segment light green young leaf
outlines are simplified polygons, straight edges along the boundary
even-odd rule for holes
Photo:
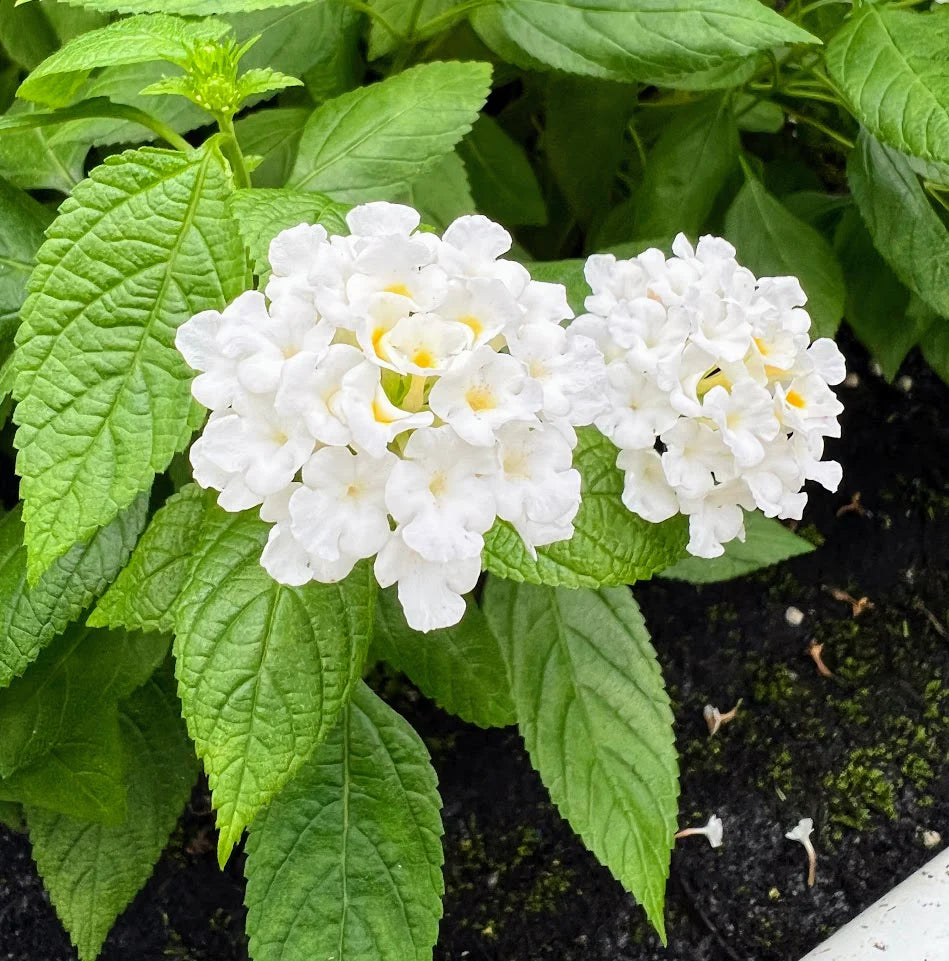
[[[913,170],[904,156],[880,143],[865,131],[861,131],[857,144],[847,160],[847,177],[853,196],[877,249],[903,283],[941,316],[949,316],[949,232],[929,202]]]
[[[468,597],[464,618],[455,626],[422,634],[411,629],[406,622],[395,588],[379,592],[373,649],[393,668],[402,672],[428,697],[445,710],[481,727],[499,727],[514,723],[515,717],[504,660],[498,643],[477,603]]]
[[[17,92],[17,96],[56,107],[68,105],[93,68],[161,60],[180,62],[187,60],[190,47],[196,43],[216,40],[227,32],[229,26],[220,20],[188,21],[161,13],[115,21],[107,26],[79,35],[41,63],[23,82]]]
[[[575,534],[571,539],[538,549],[536,559],[531,558],[519,536],[507,523],[499,521],[486,535],[483,556],[484,569],[513,581],[574,588],[626,584],[650,577],[679,559],[687,541],[686,524],[681,516],[660,524],[651,524],[629,511],[621,501],[625,477],[615,466],[618,450],[594,428],[580,428],[578,432],[579,441],[574,453],[574,465],[582,476],[582,497],[580,510],[574,522]]]
[[[231,515],[211,505],[175,608],[176,632],[175,646],[176,670],[184,715],[209,779],[220,833],[218,851],[222,865],[247,825],[280,792],[331,729],[361,673],[371,633],[375,607],[374,581],[368,564],[361,564],[340,584],[311,583],[301,588],[289,588],[274,581],[259,562],[270,527],[249,512]]]
[[[663,903],[677,813],[678,777],[672,713],[660,669],[639,609],[627,588],[593,591],[556,590],[515,584],[490,577],[485,587],[484,610],[507,658],[518,723],[532,761],[558,808],[593,853],[637,899],[664,941]]]
[[[172,685],[163,678],[156,678],[137,691],[121,706],[121,740],[126,760],[126,774],[123,782],[128,812],[122,823],[110,826],[90,823],[35,807],[26,810],[34,858],[51,900],[82,961],[94,961],[115,919],[148,879],[186,803],[198,769]]]
[[[146,148],[109,157],[66,201],[39,252],[17,339],[15,396],[21,401],[16,409],[18,460],[31,583],[74,543],[86,539],[131,502],[186,444],[201,414],[190,398],[191,371],[174,346],[176,327],[200,310],[221,307],[247,285],[245,259],[237,230],[225,207],[231,180],[215,140],[190,154]]]
[[[280,232],[303,223],[322,224],[330,234],[348,234],[345,216],[349,209],[347,205],[338,203],[321,194],[288,189],[253,188],[240,190],[232,195],[229,205],[249,254],[254,271],[260,278],[261,287],[270,275],[268,255],[270,242]]]
[[[236,122],[235,129],[244,156],[259,156],[263,161],[252,171],[251,178],[255,186],[261,188],[280,188],[286,182],[295,161],[298,147],[304,126],[311,113],[308,108],[289,107],[265,109],[249,114]]]
[[[443,890],[440,803],[436,778],[423,742],[407,723],[361,682],[335,729],[289,785],[252,826],[247,845],[247,928],[254,961],[311,961],[315,958],[333,958],[337,961],[430,961],[437,936]]]
[[[785,527],[776,519],[767,518],[757,512],[750,512],[745,515],[746,541],[734,540],[726,544],[724,555],[710,559],[688,556],[664,571],[658,576],[700,584],[724,581],[743,576],[794,557],[813,551],[814,546]]]
[[[477,208],[473,199],[465,166],[457,150],[443,157],[434,167],[428,170],[410,186],[404,201],[417,209],[424,224],[441,229],[445,228],[457,217],[475,212]]]
[[[151,635],[125,634],[121,632],[93,631],[73,625],[43,651],[28,671],[0,692],[0,730],[4,731],[0,744],[0,777],[8,777],[14,772],[31,764],[71,737],[87,718],[101,708],[126,696],[147,680],[167,654],[168,639]]]
[[[48,210],[36,202],[27,194],[0,179],[0,357],[5,357],[12,347],[13,336],[19,323],[19,311],[26,294],[27,281],[33,268],[35,256],[44,238],[44,232],[52,217]]]
[[[436,62],[422,64],[377,83],[349,92],[327,102],[315,110],[304,130],[289,185],[296,188],[325,193],[339,201],[357,203],[386,198],[407,188],[416,178],[446,155],[470,129],[490,90],[491,67],[487,64],[474,62]]]
[[[54,746],[38,759],[0,780],[0,798],[27,806],[96,823],[116,825],[122,823],[127,814],[124,784],[126,759],[122,749],[116,703],[112,702],[91,709],[68,730],[64,730]]]
[[[876,250],[872,239],[857,210],[852,208],[844,213],[835,235],[835,247],[843,269],[847,287],[845,318],[854,333],[880,363],[885,379],[892,381],[905,357],[916,343],[921,332],[908,315],[910,294]]]
[[[69,194],[83,177],[84,163],[90,145],[89,141],[79,138],[67,143],[54,143],[56,127],[40,127],[19,131],[4,131],[0,137],[0,176],[22,189],[49,189]],[[12,117],[34,112],[35,106],[18,100],[12,105],[5,116]]]
[[[686,3],[658,0],[505,0],[477,9],[470,19],[489,47],[500,32],[529,56],[527,65],[538,62],[562,71],[622,81],[645,80],[659,83],[685,74],[725,67],[733,69],[734,61],[780,45],[819,42],[816,38],[756,0],[690,0]],[[510,56],[510,48],[495,50],[502,56]]]
[[[949,11],[939,7],[930,12],[901,10],[889,5],[865,3],[855,10],[828,45],[825,56],[827,69],[846,99],[851,110],[874,136],[899,150],[933,161],[949,162],[949,60],[945,57],[949,44]]]
[[[695,239],[703,227],[717,196],[738,161],[739,137],[728,94],[710,97],[691,106],[674,109],[659,138],[648,155],[644,178],[638,191],[632,235],[640,237],[673,235],[680,231]]]
[[[0,687],[4,687],[24,672],[45,646],[87,607],[111,581],[126,562],[146,521],[148,498],[143,493],[109,524],[95,533],[87,543],[74,545],[65,555],[55,561],[32,589],[26,583],[26,551],[22,542],[23,529],[19,507],[0,518]]]
[[[748,176],[745,184],[727,211],[725,221],[725,236],[737,247],[737,260],[760,276],[794,276],[798,278],[808,298],[807,308],[812,320],[811,337],[832,337],[838,328],[843,312],[845,289],[841,268],[829,243],[818,231],[792,214],[753,177]]]
[[[469,178],[473,197],[480,211],[489,217],[509,226],[526,225],[544,225],[547,221],[547,211],[539,183],[524,150],[489,115],[482,115],[458,147],[458,152],[464,162]]]

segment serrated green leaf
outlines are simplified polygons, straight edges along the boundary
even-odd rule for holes
[[[476,10],[470,19],[490,47],[498,33],[504,34],[533,61],[567,72],[623,81],[646,80],[659,83],[689,73],[735,67],[735,61],[782,44],[819,42],[815,37],[755,0],[599,0],[505,0]],[[502,56],[511,56],[507,48],[496,50]]]
[[[337,961],[429,961],[437,935],[443,891],[440,804],[436,778],[423,742],[407,723],[361,682],[335,729],[289,785],[252,826],[247,845],[247,928],[254,961],[311,961],[315,958],[333,958]]]
[[[733,540],[725,545],[725,552],[722,556],[710,559],[687,556],[658,576],[700,584],[724,581],[743,576],[814,550],[814,546],[785,527],[776,519],[767,518],[757,512],[750,512],[745,515],[746,541]]]
[[[442,229],[446,228],[457,217],[476,212],[476,205],[473,199],[465,166],[456,150],[444,157],[411,185],[404,200],[419,211],[423,224]]]
[[[468,173],[473,197],[480,212],[508,226],[527,225],[544,225],[547,221],[546,205],[534,171],[522,147],[509,136],[492,117],[483,114],[457,148]]]
[[[288,107],[261,110],[250,114],[237,121],[235,128],[239,143],[245,156],[260,156],[262,161],[251,174],[252,183],[259,188],[280,188],[286,181],[294,164],[303,128],[312,111],[307,108]]]
[[[191,371],[174,346],[176,327],[200,310],[222,306],[246,286],[245,257],[236,228],[225,207],[231,179],[214,141],[189,154],[146,148],[109,157],[66,201],[39,252],[17,339],[15,396],[21,401],[16,410],[18,459],[31,582],[76,542],[86,539],[133,500],[186,444],[201,414],[190,398]]]
[[[52,218],[48,210],[36,202],[27,194],[0,179],[0,356],[5,356],[12,348],[12,339],[19,322],[19,311],[26,295],[27,281],[32,270],[36,253],[42,243],[45,229]]]
[[[913,170],[904,155],[880,143],[866,131],[861,131],[855,148],[847,160],[847,178],[855,201],[877,249],[903,283],[941,316],[949,316],[949,231],[930,204]]]
[[[46,571],[35,586],[30,589],[26,580],[26,551],[22,543],[23,528],[18,508],[0,518],[0,688],[7,686],[28,667],[46,645],[86,608],[112,580],[126,562],[146,521],[148,497],[140,495],[106,527],[96,532],[87,543],[75,545]]]
[[[175,606],[176,636],[174,648],[179,691],[188,728],[209,777],[219,830],[219,859],[223,864],[244,829],[296,773],[333,726],[351,690],[360,677],[370,639],[375,606],[375,585],[369,565],[363,563],[341,584],[311,584],[291,589],[274,581],[259,562],[270,527],[248,512],[231,515],[209,504],[199,543],[193,547],[193,560]]]
[[[34,858],[55,909],[83,961],[95,960],[113,922],[151,875],[154,866],[188,798],[198,768],[183,723],[172,685],[157,678],[138,690],[122,706],[120,719],[126,769],[123,785],[127,802],[127,815],[121,824],[110,826],[94,824],[31,806],[26,810]]]
[[[848,324],[860,340],[880,363],[885,379],[892,381],[908,352],[916,343],[921,332],[907,317],[910,294],[876,250],[872,239],[857,210],[850,208],[844,214],[835,233],[835,246],[844,273],[847,289],[845,316]]]
[[[641,237],[673,235],[680,231],[695,238],[704,226],[718,194],[737,163],[739,138],[729,95],[721,95],[672,111],[655,145],[647,156],[645,173],[638,192],[632,228],[633,235]]]
[[[618,450],[594,428],[582,428],[578,430],[579,441],[574,453],[574,465],[582,476],[581,507],[574,522],[575,534],[571,539],[538,549],[536,559],[531,558],[519,536],[507,523],[498,521],[486,536],[482,562],[485,569],[501,577],[520,582],[575,588],[627,584],[649,577],[680,559],[687,540],[686,525],[683,516],[658,524],[651,524],[629,511],[620,500],[624,485],[623,473],[615,467]]]
[[[280,232],[303,223],[322,224],[330,234],[348,234],[345,217],[349,207],[320,194],[288,189],[251,188],[239,190],[232,195],[229,207],[238,224],[240,233],[249,252],[254,271],[264,284],[270,273],[268,254],[270,242]]]
[[[499,645],[478,605],[470,598],[466,599],[467,610],[462,620],[453,627],[422,634],[411,629],[406,622],[394,588],[379,592],[374,643],[374,649],[390,666],[404,673],[428,697],[445,710],[481,727],[499,727],[514,723],[515,717],[504,660]]]
[[[84,162],[89,149],[89,143],[80,138],[67,143],[53,143],[55,127],[40,127],[19,131],[5,131],[0,137],[0,176],[22,189],[51,189],[66,194],[70,193],[83,177]],[[6,115],[12,117],[34,112],[34,105],[19,101],[11,105]]]
[[[160,60],[183,62],[187,60],[190,47],[198,43],[216,40],[227,32],[229,25],[219,20],[189,21],[163,14],[153,14],[115,21],[104,27],[79,35],[36,67],[18,88],[17,96],[56,107],[67,105],[94,68]]]
[[[325,193],[340,201],[356,203],[386,198],[407,188],[416,178],[446,155],[470,129],[490,90],[491,66],[481,62],[435,62],[422,64],[377,83],[343,94],[317,108],[305,127],[289,186]]]
[[[0,798],[34,808],[42,808],[50,812],[102,824],[119,825],[127,815],[124,784],[126,759],[122,749],[116,704],[112,702],[92,709],[61,735],[55,744],[37,760],[18,769],[9,776],[0,780]]]
[[[845,289],[841,268],[829,243],[817,230],[792,214],[753,177],[748,176],[744,185],[726,213],[724,234],[736,247],[738,261],[760,276],[794,276],[798,278],[808,298],[807,308],[812,320],[811,337],[832,337],[838,328],[843,312]]]
[[[825,58],[828,71],[843,94],[851,110],[873,135],[897,149],[929,160],[949,162],[949,60],[945,57],[949,43],[949,11],[942,9],[925,12],[901,10],[888,5],[865,3],[845,22],[827,47]]]
[[[108,704],[126,696],[146,681],[165,657],[168,647],[167,639],[153,635],[126,634],[121,632],[94,631],[74,625],[45,649],[25,673],[0,692],[0,777],[8,777],[17,770],[31,764],[70,737],[86,718]]]
[[[664,941],[663,903],[677,813],[678,770],[672,725],[673,716],[658,663],[638,607],[627,589],[574,591],[518,585],[490,577],[484,591],[484,610],[507,658],[518,722],[532,761],[556,805],[593,853],[637,899]]]

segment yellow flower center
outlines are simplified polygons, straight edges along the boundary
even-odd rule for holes
[[[470,388],[466,394],[466,402],[473,411],[480,411],[493,409],[497,406],[495,398],[493,394],[488,388],[479,386]]]
[[[793,390],[791,390],[786,393],[785,398],[788,404],[802,410],[807,406],[805,398],[797,392]]]
[[[384,291],[387,292],[409,298],[411,297],[410,292],[404,283],[395,283],[384,288]]]

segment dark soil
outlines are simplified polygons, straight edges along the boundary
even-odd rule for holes
[[[674,852],[668,895],[668,950],[649,930],[638,907],[584,849],[552,807],[515,730],[482,732],[447,717],[403,684],[390,684],[390,695],[433,750],[444,802],[447,895],[437,961],[580,961],[794,961],[934,854],[922,840],[926,831],[949,835],[949,390],[913,355],[903,369],[913,383],[890,388],[868,371],[860,348],[847,349],[861,383],[842,390],[844,439],[831,453],[842,461],[846,477],[838,495],[813,494],[800,532],[822,545],[815,553],[743,581],[700,588],[663,580],[636,586],[674,699],[682,764],[681,825],[701,824],[714,812],[725,821],[725,844],[713,851],[702,838],[682,839]],[[151,881],[116,925],[102,956],[105,961],[243,961],[247,956],[243,931],[241,858],[235,857],[224,874],[216,870],[212,818],[200,786]],[[0,957],[22,961],[66,961],[74,956],[42,889],[24,837],[5,831],[0,834]],[[814,817],[820,859],[816,887],[807,889],[804,851],[782,836],[803,816]],[[726,709],[743,699],[737,719],[710,739],[701,711],[707,702]],[[823,657],[834,677],[822,677],[805,650],[811,638],[823,643]],[[873,603],[856,617],[829,589],[843,590]],[[800,627],[789,626],[784,613],[792,604],[805,614]],[[846,508],[859,491],[858,510]]]

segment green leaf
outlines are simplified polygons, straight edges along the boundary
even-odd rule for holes
[[[949,317],[949,232],[929,202],[915,174],[904,156],[880,143],[865,131],[861,131],[855,148],[848,157],[847,174],[853,196],[877,249],[903,283],[940,315]]]
[[[544,225],[547,221],[546,205],[535,174],[524,150],[489,115],[482,115],[459,146],[458,151],[465,165],[471,184],[472,194],[479,210],[489,217],[509,226],[526,225]]]
[[[471,21],[490,47],[495,33],[502,32],[532,60],[562,71],[623,81],[646,80],[657,82],[677,78],[683,74],[736,66],[730,62],[783,44],[820,42],[816,38],[755,0],[689,0],[685,3],[674,0],[505,0],[477,9]],[[510,50],[497,50],[501,56],[509,55]]]
[[[216,40],[227,32],[229,26],[220,20],[188,21],[162,13],[120,20],[76,37],[37,66],[23,82],[17,92],[17,96],[56,107],[68,104],[93,69],[108,66],[162,60],[182,63],[187,60],[190,47],[198,43]]]
[[[437,936],[443,890],[440,805],[436,779],[425,746],[409,724],[361,683],[335,729],[294,779],[251,828],[247,845],[247,928],[254,961],[310,961],[315,958],[333,958],[337,961],[430,961]]]
[[[145,682],[165,657],[168,646],[167,639],[151,635],[126,634],[122,632],[94,631],[74,625],[46,648],[26,673],[0,692],[0,777],[8,777],[17,770],[33,763],[73,735],[86,719],[100,708],[125,696]]]
[[[416,38],[418,29],[437,17],[460,4],[463,0],[398,0],[371,0],[370,6],[378,18],[384,18],[398,36],[393,36],[392,32],[381,25],[380,19],[372,18],[369,37],[368,57],[371,61],[393,52],[403,43],[410,42]]]
[[[19,322],[19,311],[26,294],[27,281],[33,268],[35,256],[43,240],[45,229],[52,218],[49,212],[28,195],[0,179],[0,356],[5,356],[12,346],[12,339]]]
[[[911,295],[876,251],[872,239],[857,210],[849,208],[842,217],[835,235],[835,247],[843,269],[847,287],[845,316],[848,324],[860,340],[880,363],[885,379],[892,381],[905,357],[918,340],[920,332],[915,324],[907,322],[907,310]]]
[[[59,39],[38,3],[27,6],[14,6],[14,0],[1,0],[0,5],[0,44],[10,60],[27,70],[32,69],[59,47]]]
[[[26,824],[21,804],[14,802],[0,801],[0,823],[8,828],[12,831],[20,833],[25,833],[26,829]]]
[[[481,727],[499,727],[514,723],[515,717],[504,660],[499,645],[478,605],[470,598],[466,599],[467,609],[462,620],[453,627],[422,634],[411,629],[406,622],[394,588],[379,592],[374,648],[389,665],[405,674],[417,687],[443,709]]]
[[[407,188],[416,178],[446,155],[470,129],[490,90],[491,67],[485,63],[437,62],[422,64],[377,83],[350,92],[326,102],[313,113],[304,130],[289,186],[328,194],[336,200],[355,203],[384,199]]]
[[[261,188],[279,188],[286,182],[293,166],[304,126],[311,113],[307,108],[288,107],[260,110],[237,121],[235,128],[240,146],[245,156],[260,156],[262,161],[252,174],[252,180],[255,186]]]
[[[746,540],[742,542],[737,539],[725,544],[725,552],[722,556],[711,559],[687,557],[662,572],[658,576],[700,584],[724,581],[743,576],[814,550],[814,546],[785,527],[776,519],[767,518],[757,512],[745,513]]]
[[[34,661],[44,647],[86,608],[107,586],[125,564],[146,521],[148,497],[140,495],[106,527],[96,532],[87,543],[74,545],[65,555],[55,561],[31,589],[26,582],[26,551],[22,543],[23,530],[19,507],[0,518],[0,687],[5,687]]]
[[[245,260],[236,227],[224,207],[231,180],[215,142],[189,154],[146,148],[108,157],[64,204],[39,252],[17,339],[15,396],[20,400],[14,418],[20,426],[16,438],[31,582],[76,542],[87,538],[133,500],[186,444],[201,413],[190,397],[191,371],[173,344],[178,325],[200,310],[222,306],[246,286]]]
[[[268,256],[270,242],[280,232],[303,223],[322,224],[330,234],[349,234],[345,218],[349,207],[320,194],[288,189],[251,188],[239,190],[232,195],[229,205],[249,254],[254,271],[260,278],[262,287],[271,273]]]
[[[644,908],[650,920],[665,942],[663,907],[677,812],[678,774],[670,704],[641,613],[627,588],[577,592],[512,584],[491,577],[485,587],[484,610],[507,658],[518,722],[532,761],[558,808],[585,843]]]
[[[651,524],[629,511],[621,501],[625,477],[615,466],[618,450],[594,428],[580,428],[578,432],[579,441],[574,453],[574,465],[582,476],[581,507],[574,522],[575,534],[571,539],[538,549],[536,560],[531,557],[517,533],[505,522],[497,522],[485,537],[483,568],[499,576],[519,582],[576,588],[626,584],[648,578],[680,558],[687,540],[686,524],[683,516],[658,524]]]
[[[117,708],[114,702],[94,709],[62,734],[59,740],[40,758],[0,781],[0,797],[34,808],[42,808],[50,812],[102,824],[119,825],[127,815],[124,785],[125,759],[121,744]]]
[[[18,131],[4,131],[0,136],[0,176],[22,189],[51,189],[66,194],[70,193],[83,177],[84,164],[89,148],[89,142],[79,139],[64,143],[53,143],[55,128],[42,127]],[[15,117],[35,112],[34,105],[18,101],[11,106],[5,117]]]
[[[157,13],[176,14],[184,16],[209,16],[219,14],[240,13],[287,6],[306,2],[306,0],[61,0],[64,2],[91,10],[124,13]]]
[[[110,826],[94,824],[29,806],[26,810],[34,858],[56,911],[83,961],[95,959],[115,919],[147,881],[187,801],[198,769],[171,684],[157,678],[135,692],[121,707],[121,739],[126,761],[126,773],[123,785],[127,801],[127,816],[121,824]]]
[[[368,564],[360,564],[349,578],[338,584],[311,583],[301,588],[289,588],[274,581],[259,562],[270,527],[248,512],[230,515],[210,504],[185,582],[175,605],[176,635],[174,648],[179,691],[188,728],[209,778],[219,829],[219,859],[223,864],[244,829],[290,780],[332,728],[354,684],[360,678],[370,638],[375,606],[375,584]]]
[[[794,276],[799,279],[808,299],[807,308],[812,320],[811,337],[832,337],[838,328],[843,312],[845,289],[842,273],[833,250],[828,242],[816,229],[793,215],[753,177],[748,176],[744,185],[726,213],[725,222],[725,236],[737,247],[737,260],[760,276]]]
[[[921,340],[920,345],[924,357],[941,379],[949,385],[949,321],[945,318],[937,318],[927,329]]]
[[[929,13],[896,9],[891,6],[865,3],[837,32],[827,48],[825,58],[828,71],[843,94],[850,109],[874,136],[899,150],[933,161],[949,161],[949,60],[945,57],[949,43],[949,10],[935,9]]]
[[[472,196],[465,166],[457,151],[447,155],[412,184],[404,201],[417,209],[421,215],[422,223],[441,229],[445,228],[457,217],[475,212],[476,206]]]
[[[319,59],[305,74],[303,78],[308,92],[314,103],[318,105],[355,87],[361,82],[365,67],[362,56],[363,17],[351,7],[342,3],[329,3],[322,5],[327,15],[320,33],[322,40]]]
[[[718,194],[737,163],[739,136],[728,95],[721,95],[672,111],[655,145],[649,153],[633,221],[633,235],[640,237],[673,235],[680,231],[695,238],[704,226]]]

